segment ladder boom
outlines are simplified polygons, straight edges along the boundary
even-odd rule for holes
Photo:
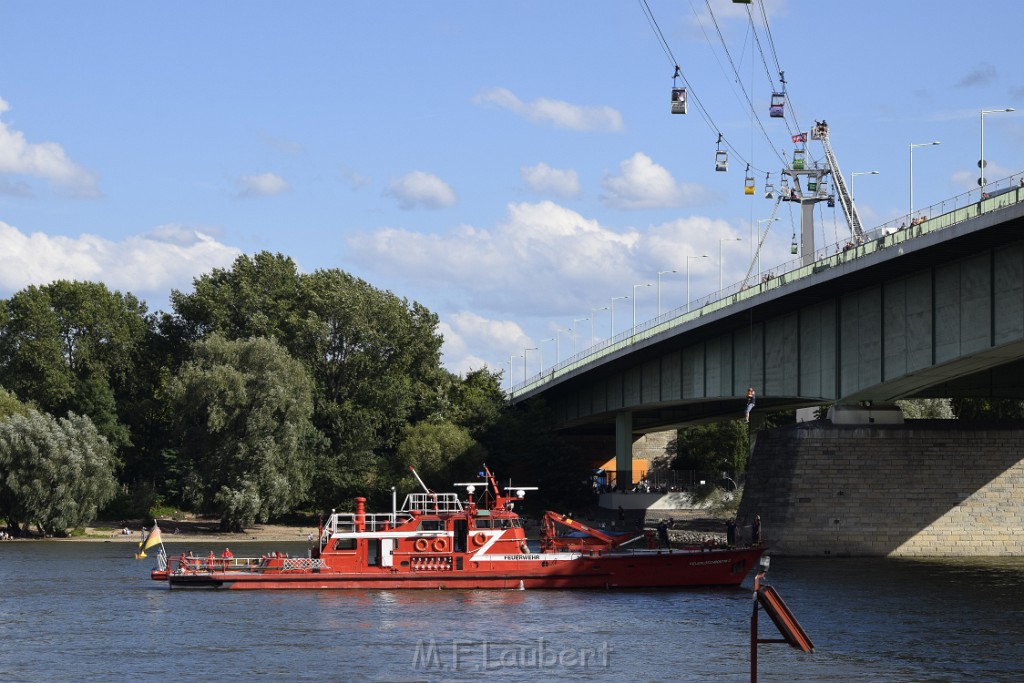
[[[829,130],[825,121],[816,122],[811,137],[820,141],[825,152],[827,161],[841,206],[853,236],[858,244],[863,243],[863,229],[852,198],[847,189],[844,178],[832,149],[829,138]]]

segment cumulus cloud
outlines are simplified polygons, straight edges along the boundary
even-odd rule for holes
[[[111,289],[132,292],[141,298],[166,297],[172,288],[185,289],[195,276],[219,267],[227,267],[242,253],[238,249],[220,243],[208,234],[176,225],[159,226],[148,234],[130,237],[117,242],[88,234],[71,237],[36,233],[28,234],[4,222],[0,222],[0,287],[10,292],[17,291],[29,285],[44,285],[57,280],[82,280],[102,282]]]
[[[291,189],[285,179],[275,174],[268,172],[256,175],[247,175],[239,177],[240,190],[238,196],[242,198],[251,198],[278,195]]]
[[[455,193],[450,186],[435,175],[420,171],[415,171],[398,178],[392,179],[389,184],[388,193],[396,199],[400,208],[405,210],[409,210],[419,207],[434,209],[450,207],[458,203]]]
[[[34,176],[44,179],[75,196],[92,198],[100,196],[96,175],[70,160],[61,146],[53,142],[29,143],[22,132],[10,129],[4,122],[0,121],[0,174],[12,174]],[[29,192],[25,183],[5,181],[0,183],[0,193],[26,196]],[[0,115],[10,109],[9,104],[0,97]]]
[[[632,273],[631,255],[640,236],[635,230],[616,231],[549,201],[545,202],[510,204],[504,221],[491,230],[460,225],[446,233],[425,234],[397,228],[386,228],[349,237],[349,243],[355,257],[376,270],[408,279],[413,282],[432,286],[435,291],[446,287],[471,300],[471,307],[477,310],[494,308],[510,315],[542,306],[549,310],[577,306],[579,299],[573,292],[589,287],[602,288],[609,272]]]
[[[618,175],[606,175],[601,183],[604,190],[601,200],[607,205],[621,209],[642,209],[676,207],[697,204],[705,194],[700,185],[677,182],[666,168],[657,164],[649,157],[638,151],[631,157],[621,162]]]
[[[578,196],[580,189],[579,179],[576,171],[571,169],[567,170],[555,169],[542,162],[534,166],[529,167],[525,166],[520,169],[521,176],[531,191],[538,193],[550,193],[561,198],[572,198]]]
[[[584,132],[588,131],[613,132],[623,130],[623,117],[616,109],[605,106],[581,106],[558,100],[542,98],[529,102],[524,102],[506,88],[491,88],[476,95],[473,101],[480,106],[495,106],[509,111],[533,123],[554,125],[555,127]]]
[[[492,320],[471,311],[459,311],[443,317],[439,325],[439,330],[445,340],[442,349],[445,365],[450,371],[463,374],[486,366],[494,370],[502,370],[502,358],[485,359],[469,352],[469,349],[520,349],[530,347],[533,342],[517,323],[509,320]]]

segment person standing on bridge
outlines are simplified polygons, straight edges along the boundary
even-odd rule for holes
[[[750,419],[750,414],[754,407],[756,402],[756,393],[753,387],[749,387],[747,391],[747,401],[745,411],[745,421],[749,423]]]

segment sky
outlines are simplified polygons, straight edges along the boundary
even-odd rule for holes
[[[755,230],[770,226],[759,256],[762,272],[788,261],[800,211],[788,202],[776,207],[762,195],[767,173],[778,187],[780,167],[793,150],[792,134],[827,119],[833,148],[866,230],[909,213],[911,192],[917,209],[976,188],[982,124],[989,181],[1024,171],[1024,75],[1017,43],[1024,7],[1014,0],[996,0],[976,6],[950,0],[837,2],[692,0],[273,2],[33,2],[0,2],[0,36],[6,56],[0,74],[0,297],[60,279],[97,281],[145,300],[152,311],[168,310],[171,290],[191,292],[194,278],[262,250],[293,257],[302,272],[339,268],[438,314],[445,367],[458,374],[486,366],[516,381],[643,321],[738,282],[755,266]],[[842,211],[817,204],[816,243],[833,244],[850,236]],[[675,63],[691,95],[688,115],[669,113]],[[785,72],[788,118],[768,117],[770,93],[781,88],[778,71]],[[730,155],[728,172],[714,171],[719,132]],[[758,192],[743,194],[748,162]],[[808,158],[825,163],[820,145],[810,141]]]

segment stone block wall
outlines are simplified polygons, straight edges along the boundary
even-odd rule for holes
[[[808,422],[760,433],[748,468],[746,486],[738,514],[743,539],[749,538],[749,524],[756,513],[762,518],[762,538],[777,554],[815,556],[1024,556],[1024,425],[921,420],[901,425],[838,426],[824,421]]]

